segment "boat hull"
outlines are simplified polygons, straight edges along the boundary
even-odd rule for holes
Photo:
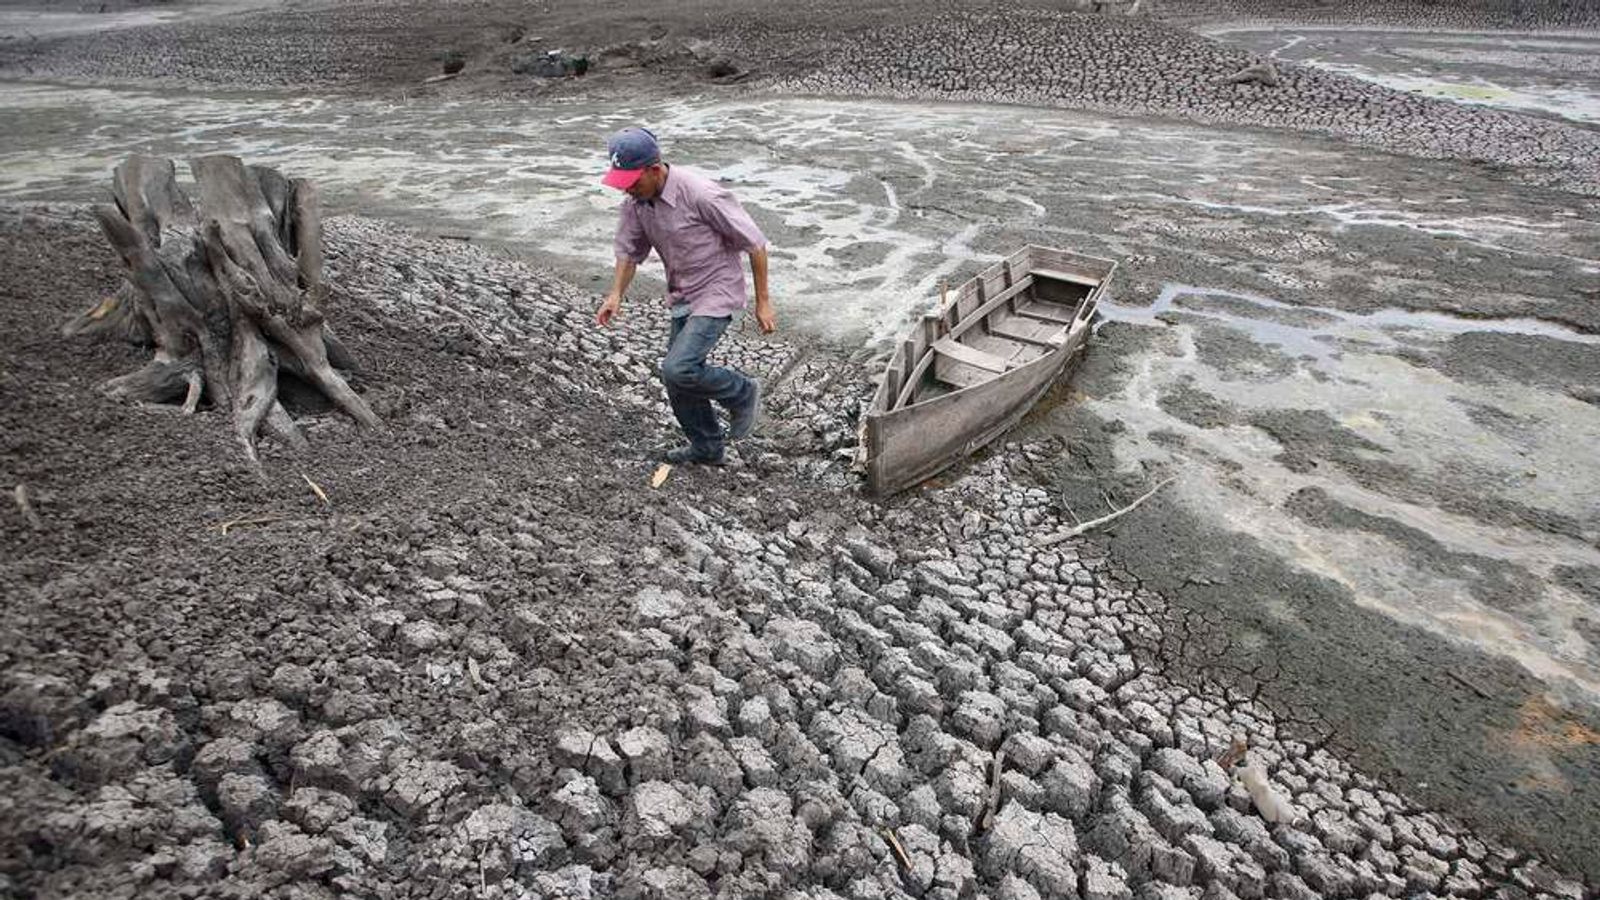
[[[992,377],[937,396],[896,405],[896,397],[903,392],[899,372],[919,371],[912,361],[931,351],[938,333],[924,335],[915,330],[891,361],[882,386],[862,422],[862,458],[870,491],[885,496],[916,485],[985,446],[1014,426],[1082,353],[1086,345],[1094,311],[1115,263],[1038,248],[1028,248],[1006,262],[1005,283],[1030,275],[1029,263],[1040,258],[1087,260],[1100,267],[1098,281],[1077,304],[1070,323],[1062,323],[1061,334],[1044,354]],[[988,271],[973,282],[993,275]]]

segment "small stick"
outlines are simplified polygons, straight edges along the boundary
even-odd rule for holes
[[[1159,483],[1149,491],[1125,507],[1079,525],[1067,531],[1044,537],[1035,545],[1042,547],[1051,546],[1080,535],[1092,529],[1110,522],[1132,511],[1165,486],[1175,480],[1177,476],[1172,476]]]
[[[32,504],[30,493],[25,483],[18,483],[14,491],[15,501],[23,517],[27,521],[31,528],[37,531],[44,529],[44,523]]]
[[[1484,700],[1492,700],[1493,696],[1487,691],[1465,677],[1452,670],[1446,670],[1447,675],[1470,690]]]
[[[241,517],[222,523],[219,528],[222,535],[226,536],[230,528],[247,525],[265,524],[285,520],[288,516],[278,515],[271,515],[259,517]]]
[[[490,344],[491,342],[485,333],[478,328],[470,316],[440,301],[434,301],[433,306],[446,312],[458,318],[469,331],[483,344]]]
[[[998,809],[1001,791],[1000,781],[1004,763],[1006,743],[1004,739],[996,750],[992,769],[990,786],[986,803],[978,824],[978,832],[986,831],[991,828]]]
[[[1230,747],[1216,758],[1218,765],[1226,771],[1232,768],[1238,761],[1244,757],[1247,751],[1247,744],[1244,738],[1240,736],[1234,736]]]
[[[913,869],[911,860],[892,829],[884,829],[883,834],[903,871],[909,874]]]
[[[1080,524],[1081,520],[1076,515],[1070,504],[1066,498],[1066,492],[1063,491],[1061,499],[1062,506],[1073,520],[1075,524]]]
[[[323,502],[325,506],[331,506],[331,502],[328,496],[325,492],[318,484],[303,473],[301,473],[303,478],[313,491],[316,496]]]

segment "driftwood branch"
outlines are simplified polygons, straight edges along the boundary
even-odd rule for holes
[[[1176,475],[1162,481],[1131,503],[1106,515],[1082,523],[1066,531],[1043,537],[1036,546],[1045,547],[1055,545],[1113,521],[1134,510],[1168,484],[1176,480]]]
[[[1226,84],[1257,83],[1270,87],[1276,87],[1279,83],[1279,77],[1275,66],[1269,58],[1258,63],[1245,67],[1230,75],[1218,78],[1217,82]]]

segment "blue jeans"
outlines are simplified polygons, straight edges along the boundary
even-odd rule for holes
[[[666,355],[659,368],[674,414],[697,456],[714,458],[723,451],[724,433],[711,402],[716,401],[732,412],[753,401],[754,386],[752,380],[734,369],[707,365],[706,358],[731,323],[731,317],[684,316],[673,317]]]

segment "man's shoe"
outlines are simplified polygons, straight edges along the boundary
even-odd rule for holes
[[[667,450],[664,455],[665,461],[674,465],[697,464],[715,466],[722,466],[727,464],[726,450],[720,450],[714,455],[709,456],[698,453],[692,446],[687,445]]]
[[[730,414],[728,436],[729,440],[740,440],[746,438],[755,430],[761,411],[761,384],[759,380],[751,378],[752,389],[750,401],[739,410]]]

